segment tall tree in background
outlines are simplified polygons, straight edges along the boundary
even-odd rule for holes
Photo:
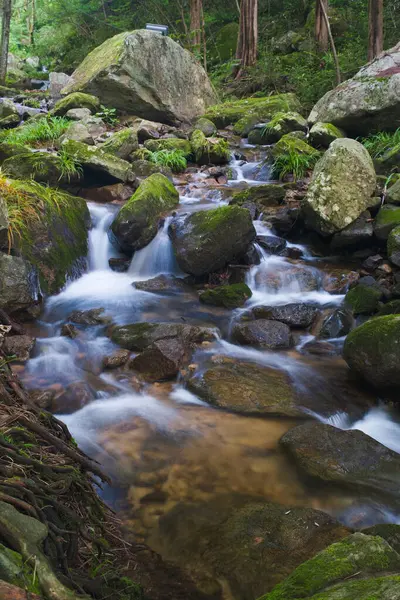
[[[0,55],[0,84],[5,85],[6,76],[7,72],[7,64],[9,43],[10,33],[10,27],[12,8],[12,0],[2,0],[2,11],[1,15],[2,19],[1,28]]]
[[[369,0],[368,9],[369,24],[368,47],[368,60],[370,61],[383,51],[383,0]]]
[[[328,49],[329,44],[328,31],[323,9],[328,13],[328,0],[316,0],[315,15],[315,37],[318,47],[320,51],[325,53]]]
[[[190,39],[192,47],[198,51],[200,50],[202,33],[202,0],[190,0]]]
[[[240,66],[236,77],[240,77],[246,68],[255,64],[257,59],[258,27],[258,0],[241,0],[240,11],[239,33],[236,53],[236,57],[240,62]]]

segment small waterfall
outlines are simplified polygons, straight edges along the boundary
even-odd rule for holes
[[[177,265],[171,242],[168,235],[168,229],[173,217],[167,217],[162,227],[155,238],[145,247],[134,254],[128,273],[137,281],[149,279],[161,274],[183,275]]]
[[[96,203],[88,203],[88,206],[92,220],[93,226],[89,233],[89,266],[91,271],[102,270],[109,270],[109,265],[108,260],[115,252],[108,238],[108,230],[113,217],[113,213],[108,207],[95,204]]]

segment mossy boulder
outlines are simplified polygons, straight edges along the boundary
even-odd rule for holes
[[[289,378],[285,372],[276,369],[221,356],[218,364],[207,365],[203,371],[192,376],[187,380],[187,385],[190,390],[212,405],[232,411],[254,414],[277,414],[292,417],[302,416],[301,410],[297,405],[296,392]]]
[[[225,62],[230,60],[235,57],[239,29],[238,22],[233,22],[225,25],[215,33],[214,43],[210,51],[210,59],[214,62]]]
[[[114,343],[125,349],[132,351],[142,351],[156,342],[167,339],[174,339],[178,338],[183,341],[185,345],[199,344],[205,341],[214,341],[217,330],[212,328],[198,326],[179,323],[146,322],[114,327],[111,332],[111,338]]]
[[[400,225],[391,230],[388,238],[387,245],[387,251],[389,260],[396,266],[400,266]]]
[[[90,53],[72,75],[70,83],[63,89],[63,93],[82,92],[93,94],[99,98],[104,105],[114,107],[123,112],[155,121],[170,123],[191,121],[204,113],[209,105],[215,103],[216,96],[206,73],[194,55],[168,36],[155,35],[154,32],[142,30],[121,33],[108,39]]]
[[[243,204],[254,203],[261,212],[267,207],[277,206],[282,203],[285,197],[286,191],[283,186],[276,184],[262,184],[262,185],[250,187],[246,190],[236,193],[231,199],[230,204],[242,206]]]
[[[38,182],[45,183],[55,187],[64,184],[77,182],[81,179],[81,175],[79,171],[69,175],[63,172],[60,158],[56,153],[44,152],[40,151],[36,152],[30,149],[25,153],[18,154],[4,161],[2,167],[5,173],[9,176],[15,179],[33,179]]]
[[[324,235],[331,234],[344,229],[359,217],[361,213],[367,209],[371,202],[371,197],[376,189],[376,176],[371,157],[365,148],[355,140],[344,138],[334,141],[326,152],[316,165],[303,205],[303,210],[307,225],[313,229]]]
[[[351,370],[373,385],[378,388],[386,388],[400,385],[400,371],[398,367],[400,359],[400,315],[388,315],[375,318],[354,329],[346,338],[343,355]]]
[[[400,177],[394,184],[389,187],[387,192],[386,197],[387,202],[393,205],[400,205]]]
[[[400,556],[384,539],[378,536],[369,536],[362,533],[356,533],[328,547],[306,562],[297,567],[287,578],[259,600],[297,600],[301,599],[310,600],[394,600],[400,592],[400,576],[388,574],[398,571],[400,567]]]
[[[190,139],[193,156],[197,164],[204,165],[212,164],[219,165],[228,163],[230,161],[231,153],[227,141],[221,138],[207,138],[203,132],[197,129],[192,134]]]
[[[237,308],[243,306],[245,303],[252,295],[250,288],[244,283],[237,283],[239,284],[226,285],[211,289],[206,290],[201,293],[199,297],[200,301],[205,304],[217,306],[220,306],[231,309]]]
[[[376,316],[380,316],[396,314],[400,314],[400,299],[396,299],[386,303],[386,304],[381,305],[381,306]]]
[[[396,227],[400,226],[400,206],[390,204],[386,204],[382,206],[377,215],[374,222],[374,232],[377,238],[382,241],[386,241],[389,237],[390,232]]]
[[[259,121],[271,119],[273,115],[279,112],[300,111],[300,103],[294,94],[290,93],[286,94],[281,94],[258,98],[250,98],[222,103],[210,107],[204,116],[212,121],[219,129],[236,123],[242,119],[247,119],[252,116],[256,116]],[[241,134],[240,128],[236,127],[235,133]]]
[[[332,142],[336,140],[336,139],[345,138],[346,136],[345,132],[334,125],[330,123],[317,122],[311,127],[309,134],[309,140],[311,144],[317,148],[328,148]]]
[[[380,300],[382,296],[382,291],[376,286],[363,285],[362,283],[358,284],[348,291],[345,297],[345,303],[352,311],[354,315],[370,315],[374,313],[378,310]]]
[[[0,128],[8,128],[17,126],[20,123],[21,119],[17,108],[14,104],[12,100],[6,98],[0,99]]]
[[[307,131],[307,122],[299,113],[293,112],[277,112],[268,123],[258,126],[250,131],[248,135],[248,140],[250,144],[269,144],[276,143],[284,135],[294,131]]]
[[[6,142],[2,142],[0,145],[0,165],[7,159],[20,154],[25,154],[31,151],[31,147],[21,144],[15,144]]]
[[[225,206],[207,211],[200,211],[183,218],[174,219],[170,227],[170,234],[178,264],[182,270],[196,276],[201,276],[221,269],[233,259],[242,256],[246,251],[249,245],[255,238],[256,234],[249,211],[237,206]]]
[[[101,144],[101,149],[121,159],[128,160],[131,154],[138,149],[138,139],[137,132],[132,128],[126,128],[112,134],[105,142]]]
[[[160,174],[153,174],[142,182],[135,193],[122,208],[115,218],[111,226],[111,237],[123,251],[131,254],[147,245],[157,234],[160,218],[166,213],[176,207],[179,201],[179,194],[171,182],[164,176]]]
[[[384,153],[382,157],[375,159],[375,163],[377,171],[386,175],[389,175],[393,170],[397,168],[400,163],[400,143],[388,150]]]
[[[210,137],[214,136],[217,132],[217,128],[216,127],[212,121],[204,117],[201,117],[201,118],[197,120],[195,124],[195,128],[196,130],[200,130],[206,137]]]
[[[179,138],[171,137],[172,138],[154,139],[150,139],[145,141],[144,145],[146,149],[152,152],[156,152],[162,150],[178,150],[182,151],[186,158],[190,157],[192,152],[192,148],[189,140]]]
[[[144,159],[134,160],[131,165],[131,169],[133,173],[139,180],[147,178],[154,174],[161,174],[168,178],[171,182],[173,180],[173,176],[172,172],[170,168],[162,165],[158,165],[149,161],[149,160]]]
[[[199,573],[198,584],[205,593],[213,591],[212,597],[219,597],[221,581],[224,588],[229,586],[231,598],[253,600],[285,578],[297,566],[330,544],[348,535],[349,531],[327,514],[317,510],[292,506],[284,506],[263,500],[245,498],[232,494],[223,494],[201,503],[180,503],[160,519],[159,525],[166,552],[169,556],[178,561],[184,556],[191,573]]]
[[[397,69],[400,61],[400,50],[398,44],[392,51],[382,53],[379,57],[360,69],[356,75],[325,94],[317,103],[312,110],[308,118],[309,123],[324,122],[331,123],[343,129],[353,136],[363,135],[378,131],[394,131],[400,126],[400,105],[398,92],[399,88],[400,74]]]
[[[83,170],[85,177],[93,178],[98,180],[99,176],[102,176],[105,184],[119,182],[125,183],[134,181],[135,177],[128,162],[94,146],[88,146],[86,143],[65,139],[61,145],[61,149],[72,158]]]
[[[294,136],[293,133],[283,135],[280,140],[276,144],[273,149],[272,153],[274,158],[277,158],[282,155],[290,152],[307,155],[313,156],[318,155],[317,150],[311,146],[305,141]]]
[[[51,113],[55,116],[64,116],[69,110],[79,108],[85,108],[89,109],[92,113],[96,113],[100,108],[100,102],[98,98],[90,94],[76,92],[68,95],[60,100],[56,103]]]

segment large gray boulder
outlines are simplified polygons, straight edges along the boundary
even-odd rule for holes
[[[170,234],[178,264],[182,270],[196,276],[200,276],[220,270],[233,259],[242,256],[256,236],[250,213],[247,209],[236,206],[224,206],[208,211],[199,211],[185,218],[174,219],[170,227]]]
[[[30,264],[20,257],[8,255],[0,252],[0,307],[10,313],[20,311],[28,308],[35,304],[37,295],[37,290],[35,284],[34,270]]]
[[[371,198],[376,186],[376,176],[371,157],[365,148],[355,140],[344,138],[333,141],[324,155],[316,165],[308,191],[303,204],[305,219],[308,226],[324,235],[332,234],[342,230],[358,218],[362,212],[366,210],[371,203]]]
[[[64,73],[60,72],[51,72],[49,75],[49,94],[52,99],[57,100],[61,98],[61,90],[70,82],[71,78],[70,76]]]
[[[342,128],[352,135],[364,135],[370,132],[383,130],[394,131],[400,126],[400,44],[383,53],[359,71],[353,78],[346,81],[324,95],[313,108],[307,121],[312,125],[319,121],[331,123]]]
[[[137,115],[147,119],[169,123],[177,121],[189,121],[203,114],[208,106],[216,102],[216,97],[206,73],[194,56],[171,39],[150,31],[138,30],[131,32],[124,32],[108,40],[91,52],[73,74],[71,82],[62,91],[66,94],[77,91],[86,92],[97,96],[103,104],[114,107],[124,112]]]

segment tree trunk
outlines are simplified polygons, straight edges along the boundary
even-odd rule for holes
[[[241,0],[239,28],[239,34],[236,53],[236,57],[240,62],[240,66],[237,74],[237,78],[241,76],[243,72],[247,67],[252,66],[256,63],[257,57],[258,27],[258,0]]]
[[[202,18],[202,0],[191,0],[190,9],[190,39],[192,47],[198,51],[200,51],[201,45]]]
[[[327,52],[329,43],[328,34],[328,29],[326,25],[326,21],[324,15],[321,4],[322,4],[324,9],[327,14],[328,12],[328,0],[316,0],[315,28],[315,37],[318,47],[321,52]]]
[[[368,61],[372,60],[383,51],[383,0],[369,0],[369,4],[368,8],[369,12],[369,29],[368,52]]]
[[[8,52],[10,32],[10,27],[12,7],[11,6],[12,0],[3,0],[2,21],[1,33],[0,50],[0,84],[5,85],[6,76],[7,72],[7,66]]]
[[[336,75],[336,83],[338,86],[341,82],[341,75],[339,62],[337,53],[332,33],[328,16],[327,12],[325,8],[324,0],[316,0],[319,1],[321,11],[324,19],[328,34],[328,38],[330,43],[335,65]]]

